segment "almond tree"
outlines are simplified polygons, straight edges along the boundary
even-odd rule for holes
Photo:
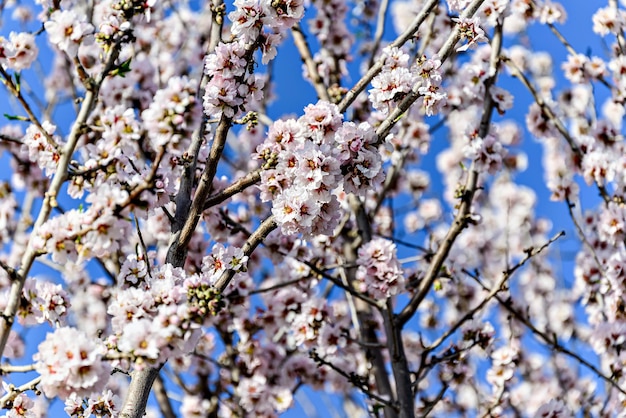
[[[277,416],[304,402],[307,393],[332,393],[346,416],[412,417],[417,416],[615,416],[626,403],[625,361],[626,329],[626,153],[622,133],[626,87],[626,1],[610,0],[585,20],[568,22],[566,6],[550,0],[335,0],[135,1],[36,0],[0,2],[3,23],[11,28],[0,36],[0,72],[5,120],[0,127],[3,174],[0,184],[0,379],[0,406],[7,417],[42,417],[63,403],[68,417],[143,417],[201,417]],[[566,233],[536,214],[543,194],[518,180],[526,168],[541,174],[576,246],[575,265],[567,270],[549,248]],[[560,29],[568,24],[590,26],[607,49],[590,52],[568,40]],[[556,63],[534,38],[539,28],[559,42],[568,59]],[[543,160],[524,153],[532,140],[543,146]],[[308,89],[279,90],[302,76]],[[296,109],[282,103],[292,95],[308,104]]]

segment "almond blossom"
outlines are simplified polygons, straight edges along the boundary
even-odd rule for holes
[[[625,396],[624,350],[626,346],[626,149],[623,132],[626,96],[625,1],[567,3],[550,0],[345,1],[339,0],[259,0],[168,2],[152,0],[2,2],[4,37],[0,37],[1,90],[0,160],[5,168],[0,179],[0,406],[6,416],[135,417],[164,415],[273,417],[316,409],[338,416],[611,416],[622,412]]]

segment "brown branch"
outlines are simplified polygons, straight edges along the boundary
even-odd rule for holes
[[[385,59],[379,59],[347,93],[338,105],[340,112],[345,112],[349,106],[353,103],[356,98],[367,86],[376,75],[382,70]],[[390,47],[399,47],[405,44],[408,40],[412,38],[429,15],[439,3],[439,0],[429,0],[422,8],[408,28],[390,44]]]
[[[379,6],[377,18],[376,29],[374,37],[374,40],[369,61],[367,67],[369,68],[373,67],[375,60],[376,55],[380,47],[381,41],[384,34],[385,27],[389,4],[389,0],[382,0]]]
[[[204,210],[208,209],[221,203],[260,181],[262,169],[257,169],[247,174],[216,194],[208,198],[205,202],[203,209]]]
[[[249,237],[244,244],[243,249],[244,256],[250,256],[256,248],[267,236],[270,232],[274,230],[277,226],[273,216],[268,216]],[[230,269],[223,272],[214,285],[214,286],[220,293],[224,291],[237,272],[231,269]]]
[[[113,69],[121,48],[121,38],[111,49],[105,63],[104,68],[96,81],[92,81],[83,101],[78,115],[72,126],[67,142],[64,146],[59,158],[56,169],[45,196],[36,221],[33,227],[18,270],[18,280],[14,280],[11,284],[8,302],[0,319],[0,353],[3,353],[8,340],[9,333],[14,321],[14,318],[18,308],[23,286],[34,261],[39,254],[33,247],[34,241],[40,227],[48,220],[53,208],[57,205],[56,199],[59,192],[68,175],[68,166],[88,118],[97,103],[99,90],[106,77]]]
[[[0,133],[0,141],[2,141],[16,144],[22,146],[20,145],[24,145],[24,142],[20,139],[12,137],[11,136]]]
[[[478,180],[478,173],[473,162],[462,194],[459,209],[452,224],[440,246],[437,250],[417,291],[410,301],[395,319],[396,326],[403,327],[414,314],[419,306],[430,290],[434,282],[439,275],[440,270],[448,256],[453,244],[462,231],[466,228],[470,221],[470,211]],[[490,71],[493,75],[485,80],[485,100],[478,135],[482,138],[487,136],[494,105],[493,100],[489,92],[491,86],[495,83],[498,71],[499,56],[502,43],[502,21],[497,26],[492,41],[492,50],[490,60]]]
[[[157,400],[158,405],[163,418],[177,418],[176,414],[173,409],[168,396],[166,390],[162,377],[161,378],[160,373],[154,381],[154,393]]]
[[[189,189],[185,191],[185,195],[177,196],[177,201],[182,199],[185,207],[180,210],[177,206],[175,217],[176,225],[173,227],[175,232],[168,253],[167,258],[169,262],[176,266],[182,266],[186,257],[187,251],[187,246],[191,239],[196,228],[208,196],[211,190],[213,181],[217,170],[217,166],[221,157],[226,141],[227,135],[231,125],[231,119],[223,115],[222,116],[216,130],[208,159],[192,200],[189,197],[186,193],[191,191]],[[191,183],[187,187],[191,188]]]

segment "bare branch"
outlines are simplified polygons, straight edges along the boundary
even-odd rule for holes
[[[246,241],[243,247],[244,256],[245,255],[249,257],[256,248],[277,226],[273,216],[268,216],[249,237]],[[228,269],[222,273],[214,285],[215,288],[220,292],[224,291],[236,273],[233,269]]]
[[[470,209],[476,189],[478,180],[478,173],[475,168],[475,163],[472,163],[462,196],[460,206],[451,227],[436,252],[421,283],[419,288],[409,303],[396,318],[396,325],[402,327],[414,314],[419,306],[430,290],[434,282],[439,275],[440,270],[448,256],[450,250],[456,239],[469,223],[471,218]],[[489,93],[489,89],[495,82],[497,75],[500,50],[502,45],[502,24],[500,21],[492,39],[492,48],[490,62],[490,69],[492,76],[485,81],[485,98],[482,117],[478,135],[482,138],[487,136],[494,105],[493,99]]]
[[[310,49],[300,25],[295,25],[292,29],[292,33],[294,40],[296,46],[305,65],[310,78],[319,99],[331,102],[331,99],[329,95],[327,85],[326,87],[318,71],[317,66],[311,54]]]

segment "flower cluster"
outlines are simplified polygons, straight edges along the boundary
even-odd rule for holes
[[[413,86],[418,79],[416,74],[409,69],[409,55],[397,48],[391,48],[387,47],[383,52],[385,59],[385,63],[381,72],[372,81],[372,89],[369,90],[369,98],[374,108],[387,114],[391,109],[393,104],[397,103],[412,90]]]
[[[67,399],[73,392],[80,396],[88,396],[92,393],[101,391],[107,383],[111,369],[107,362],[103,361],[104,345],[99,341],[74,328],[69,327],[57,328],[53,333],[47,334],[46,339],[38,346],[38,352],[32,357],[36,361],[35,369],[41,376],[41,387],[46,396],[50,398],[57,396]]]
[[[256,42],[260,35],[267,37],[272,35],[263,34],[263,26],[276,31],[287,30],[294,26],[302,17],[304,13],[304,0],[237,0],[233,3],[237,9],[229,14],[229,18],[233,23],[231,32],[247,44]]]
[[[87,398],[83,398],[79,396],[74,392],[65,400],[65,412],[71,417],[77,418],[95,416],[104,418],[109,417],[117,417],[121,406],[121,399],[110,390],[105,390],[101,393],[95,393]]]
[[[439,70],[441,62],[436,54],[430,58],[422,56],[413,64],[409,66],[409,55],[398,48],[386,47],[383,51],[385,62],[382,70],[372,81],[372,87],[369,91],[369,98],[374,108],[386,114],[390,112],[405,96],[416,89],[422,98],[424,113],[430,116],[439,111],[446,101],[446,94],[441,91],[440,87],[442,78]]]
[[[383,182],[382,159],[376,147],[376,134],[368,123],[357,125],[351,122],[342,123],[342,116],[335,105],[321,101],[314,105],[306,106],[304,115],[297,120],[276,121],[270,129],[266,142],[257,148],[257,155],[265,161],[264,167],[270,168],[262,172],[261,197],[264,201],[272,200],[272,211],[283,232],[288,234],[301,233],[306,235],[331,234],[339,218],[339,203],[337,195],[341,190],[363,196],[365,191],[379,186]]]
[[[468,135],[468,142],[464,149],[465,156],[476,162],[476,168],[480,171],[485,171],[493,175],[501,169],[503,161],[507,154],[507,151],[497,137],[496,130],[492,129],[493,132],[488,133],[485,138],[480,138],[475,130]]]
[[[213,247],[211,253],[203,258],[202,263],[202,274],[210,284],[219,278],[222,273],[227,270],[232,270],[236,272],[245,272],[248,259],[248,256],[244,255],[243,249],[231,245],[227,247],[220,243],[216,243]]]
[[[153,150],[157,150],[161,147],[171,144],[170,148],[181,148],[180,154],[186,150],[185,144],[191,137],[192,130],[197,124],[202,113],[196,98],[197,82],[186,77],[174,77],[169,79],[166,87],[157,91],[150,106],[141,113],[143,125]]]
[[[395,295],[404,290],[405,282],[403,272],[396,255],[396,247],[393,242],[383,238],[376,238],[360,247],[358,253],[358,263],[359,267],[357,271],[358,287],[360,291],[367,294],[376,300],[383,300]]]
[[[566,22],[567,14],[564,7],[560,3],[554,2],[550,0],[545,0],[542,5],[538,9],[538,20],[542,23],[552,24],[557,23],[562,23]]]
[[[69,294],[63,289],[61,285],[42,280],[32,279],[28,279],[23,290],[23,302],[18,317],[23,324],[30,324],[47,322],[53,326],[64,325],[67,317],[70,306]]]
[[[199,328],[194,322],[191,312],[191,307],[187,305],[187,296],[184,284],[187,277],[183,270],[167,264],[157,269],[153,269],[151,275],[137,281],[136,286],[121,289],[114,293],[112,302],[107,309],[112,318],[112,334],[108,341],[109,348],[127,358],[136,369],[141,369],[149,365],[161,364],[171,357],[176,357],[191,351],[201,334]],[[128,363],[123,360],[122,365],[127,368]],[[128,274],[122,280],[129,282]],[[138,269],[138,274],[143,275]]]
[[[111,207],[105,210],[99,202],[95,202],[86,210],[71,210],[61,215],[51,218],[40,228],[34,244],[35,248],[45,253],[51,254],[53,261],[62,264],[68,261],[77,262],[96,256],[104,256],[116,251],[127,238],[127,231],[130,226],[128,221],[115,216]],[[125,196],[119,196],[117,202],[114,194],[109,194],[108,198],[114,203],[122,203]],[[94,195],[90,195],[90,201]]]
[[[365,197],[366,192],[377,188],[384,180],[384,172],[382,168],[382,159],[376,145],[378,139],[372,127],[366,122],[357,125],[352,122],[344,122],[335,135],[335,140],[339,149],[338,158],[343,176],[343,190],[347,193],[353,193],[358,196]]]
[[[591,80],[596,80],[601,79],[609,73],[603,60],[598,57],[592,57],[590,58],[583,54],[575,54],[573,55],[569,55],[567,62],[562,64],[562,68],[567,79],[574,83],[585,83]]]
[[[49,177],[55,172],[61,151],[60,146],[61,141],[59,137],[53,135],[56,130],[56,126],[45,120],[42,125],[43,131],[35,125],[30,125],[27,129],[26,134],[23,139],[24,144],[23,148],[27,149],[30,161],[35,162]]]
[[[610,6],[608,7],[598,9],[592,18],[593,24],[593,31],[598,34],[604,37],[610,33],[616,35],[622,32],[626,26],[626,12],[625,10]]]
[[[207,116],[214,117],[225,116],[231,118],[243,110],[249,102],[259,101],[263,96],[264,78],[251,73],[253,52],[258,47],[262,50],[262,64],[266,64],[276,56],[276,47],[283,39],[281,32],[291,28],[304,16],[304,0],[237,0],[234,4],[236,9],[228,15],[232,23],[232,33],[238,37],[235,41],[228,43],[220,43],[212,54],[207,56],[204,71],[209,78],[204,97],[204,111]],[[265,33],[264,26],[271,32]]]
[[[345,21],[349,8],[346,2],[342,0],[313,0],[314,4],[318,13],[313,19],[309,20],[309,30],[317,39],[321,47],[313,56],[317,71],[326,85],[333,87],[337,85],[340,76],[347,73],[346,63],[351,60],[351,51],[354,41],[354,36]],[[313,75],[309,73],[309,69],[303,64],[304,77],[311,80]]]
[[[263,79],[259,76],[247,72],[250,51],[243,42],[232,42],[227,44],[221,43],[217,46],[215,52],[207,56],[204,73],[211,77],[205,89],[204,102],[204,111],[207,116],[218,117],[222,115],[231,118],[244,109],[246,104],[251,100],[260,100],[263,94]]]

